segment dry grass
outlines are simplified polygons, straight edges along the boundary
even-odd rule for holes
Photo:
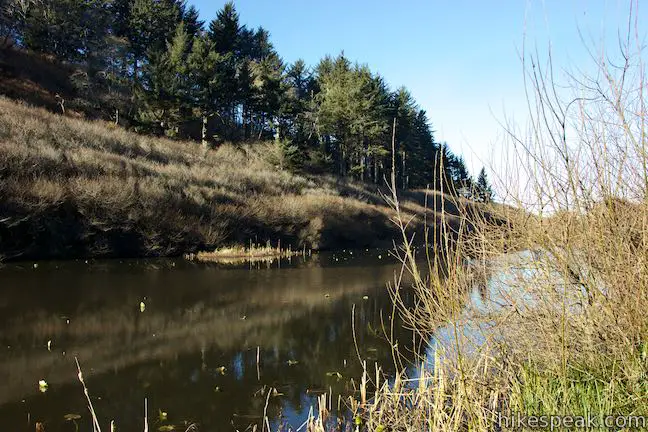
[[[284,247],[321,249],[390,245],[397,232],[390,219],[395,213],[381,201],[378,189],[329,177],[310,177],[291,174],[273,165],[266,156],[273,151],[272,144],[259,143],[239,147],[224,145],[216,150],[206,150],[194,143],[173,141],[134,134],[108,123],[63,117],[0,97],[0,251],[7,259],[94,256],[152,256],[175,255],[231,245],[280,241]],[[410,212],[422,211],[420,193],[404,204]],[[422,227],[422,219],[415,219],[412,228]]]

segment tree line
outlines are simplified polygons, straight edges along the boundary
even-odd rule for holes
[[[379,184],[392,166],[391,144],[393,131],[395,140],[395,164],[399,188],[432,187],[456,190],[467,196],[484,201],[490,200],[492,193],[483,169],[478,182],[472,179],[462,158],[452,153],[446,144],[436,142],[428,116],[405,87],[390,89],[383,77],[363,65],[353,63],[342,54],[324,57],[311,68],[302,59],[287,65],[272,45],[268,30],[243,26],[233,3],[227,3],[208,24],[202,21],[196,8],[181,0],[1,0],[0,37],[22,48],[51,55],[66,63],[82,66],[87,73],[83,88],[90,102],[99,105],[116,122],[140,132],[200,141],[207,146],[226,141],[276,140],[290,169],[312,172],[325,172]]]

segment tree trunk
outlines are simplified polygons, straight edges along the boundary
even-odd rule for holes
[[[207,129],[208,117],[204,114],[203,113],[202,118],[201,143],[206,149],[208,146],[207,133]]]
[[[404,149],[402,152],[402,188],[405,189],[407,188],[407,184],[406,165],[406,153]]]

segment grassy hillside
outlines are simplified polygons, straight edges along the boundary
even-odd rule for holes
[[[366,247],[389,244],[398,234],[390,220],[392,212],[383,202],[377,190],[361,184],[342,182],[334,178],[296,175],[280,169],[280,155],[272,144],[262,143],[237,147],[225,144],[216,150],[207,150],[194,143],[173,141],[133,134],[106,122],[92,122],[57,115],[0,97],[0,253],[7,259],[118,256],[162,256],[202,250],[229,244],[281,240],[282,245],[317,248]],[[406,212],[422,214],[424,193],[413,191],[403,203]],[[421,228],[420,217],[411,226]]]

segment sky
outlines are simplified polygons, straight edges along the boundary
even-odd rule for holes
[[[255,28],[261,25],[270,32],[272,43],[284,60],[289,63],[301,58],[313,66],[326,54],[336,55],[343,51],[351,61],[366,64],[385,78],[392,88],[407,87],[431,120],[437,141],[446,141],[454,152],[463,155],[471,172],[475,176],[482,166],[492,167],[497,164],[498,150],[504,136],[502,122],[513,119],[522,129],[527,119],[521,54],[523,48],[536,50],[542,57],[551,49],[555,69],[587,68],[591,61],[586,47],[615,46],[617,31],[626,25],[631,1],[609,0],[472,0],[402,0],[398,2],[383,0],[235,0],[242,24]],[[226,2],[222,0],[188,0],[199,9],[202,19],[208,22]],[[639,22],[648,22],[648,6],[639,5]]]

